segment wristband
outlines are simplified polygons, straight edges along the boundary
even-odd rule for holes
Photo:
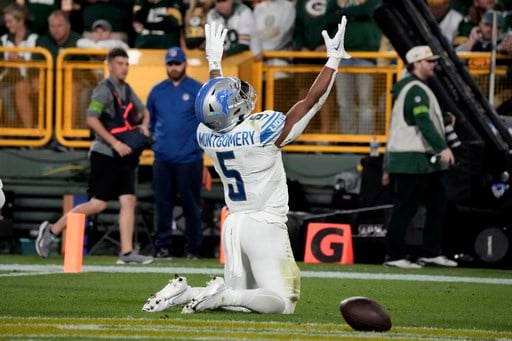
[[[214,70],[218,70],[221,71],[221,64],[220,60],[208,60],[209,70],[210,71]]]
[[[325,65],[325,66],[333,69],[337,71],[340,63],[341,58],[333,57],[329,57]]]

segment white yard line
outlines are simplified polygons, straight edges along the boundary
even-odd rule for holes
[[[425,282],[443,282],[466,283],[492,284],[501,285],[512,285],[512,278],[506,278],[469,277],[461,276],[426,275],[416,274],[396,274],[374,273],[346,272],[340,271],[302,271],[301,276],[305,278],[324,278],[347,279],[382,280],[420,281]],[[135,267],[124,265],[120,266],[100,265],[83,265],[82,272],[134,273],[198,274],[213,275],[223,275],[223,269],[209,268],[171,267],[150,267],[152,266]],[[54,274],[63,272],[63,266],[59,265],[40,265],[18,264],[0,264],[0,271],[11,272],[11,273],[0,274],[0,277],[5,277],[29,275]]]

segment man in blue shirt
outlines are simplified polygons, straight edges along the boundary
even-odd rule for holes
[[[161,258],[169,257],[171,246],[174,205],[178,196],[181,202],[185,218],[185,253],[188,259],[198,259],[202,242],[201,215],[201,200],[200,196],[202,183],[203,153],[196,140],[196,130],[199,123],[195,115],[194,106],[196,96],[202,84],[186,75],[187,64],[185,55],[182,49],[178,47],[172,47],[166,52],[165,61],[168,78],[154,86],[148,97],[147,106],[150,113],[150,130],[153,134],[155,143],[151,146],[154,152],[153,175],[153,182],[156,206],[156,217],[154,239],[156,257]]]

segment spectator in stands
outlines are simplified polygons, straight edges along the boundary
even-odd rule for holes
[[[445,126],[442,112],[435,95],[425,82],[433,75],[439,56],[433,55],[431,48],[427,45],[412,47],[406,54],[407,68],[411,76],[404,78],[393,87],[392,92],[394,102],[392,110],[389,137],[387,143],[386,164],[384,168],[391,176],[394,190],[393,197],[394,204],[386,236],[386,259],[384,265],[409,269],[421,268],[421,265],[431,265],[453,267],[458,265],[441,254],[442,236],[447,197],[444,179],[447,168],[456,161],[445,137]],[[420,257],[417,264],[408,259],[405,244],[406,228],[422,203],[427,208]]]
[[[462,13],[465,14],[464,18],[461,22],[458,29],[459,33],[459,36],[465,37],[469,37],[472,29],[476,26],[478,26],[484,14],[489,10],[495,9],[496,10],[501,10],[502,6],[495,0],[473,0],[473,4],[468,8],[467,13]],[[459,42],[456,42],[458,46]]]
[[[501,35],[501,29],[503,25],[503,17],[501,13],[493,10],[488,10],[482,17],[479,24],[473,28],[467,40],[456,47],[457,51],[488,52],[492,51],[493,47],[492,39],[493,25],[493,16],[496,15],[497,31],[498,36],[496,49],[499,52],[507,53],[512,52],[512,37],[508,36],[503,39]]]
[[[39,37],[37,40],[36,45],[46,48],[52,55],[55,63],[58,55],[61,49],[71,47],[76,47],[77,42],[80,38],[80,35],[76,32],[71,30],[71,25],[68,14],[61,10],[53,11],[48,18],[49,33]]]
[[[474,0],[452,0],[452,4],[451,6],[452,8],[465,16],[468,12],[470,6],[473,4]]]
[[[456,47],[456,51],[487,52],[492,52],[494,47],[498,53],[508,54],[512,53],[512,35],[507,34],[505,35],[502,34],[502,28],[504,24],[504,18],[500,11],[489,10],[483,16],[478,26],[473,28],[468,39],[460,45]],[[508,104],[510,97],[509,92],[502,89],[508,89],[510,82],[508,75],[504,77],[498,76],[495,81],[496,89],[499,89],[494,93],[493,100],[493,104],[499,113],[503,113]],[[481,58],[473,58],[468,61],[469,67],[484,68],[488,69],[491,61],[491,57],[485,57]],[[497,35],[496,46],[493,45],[492,34],[493,36],[493,16],[496,15],[497,29]],[[496,59],[496,65],[506,65],[510,67],[510,59]]]
[[[252,9],[239,1],[241,0],[215,0],[215,7],[210,10],[207,15],[207,23],[215,23],[224,25],[228,30],[224,50],[224,56],[230,56],[245,51],[250,50],[256,59],[261,58],[262,46],[256,31],[256,22]]]
[[[86,38],[91,38],[94,34],[93,24],[99,20],[106,20],[111,26],[110,32],[111,39],[120,40],[128,44],[133,35],[131,33],[133,29],[131,25],[133,6],[136,0],[103,0],[99,1],[95,0],[73,0],[82,6],[82,13],[83,35]]]
[[[113,37],[112,27],[109,22],[103,19],[99,19],[94,22],[91,27],[91,33],[90,38],[83,37],[77,41],[77,47],[82,48],[102,49],[106,49],[119,48],[127,49],[130,47],[123,40],[114,38]]]
[[[326,30],[330,34],[336,32],[337,24],[339,22],[337,13],[338,11],[338,6],[337,2],[332,0],[327,2],[326,6],[311,6],[306,0],[297,0],[296,5],[296,16],[294,36],[294,49],[301,51],[325,51],[325,45],[321,33],[322,30]]]
[[[32,32],[34,32],[41,36],[48,33],[48,18],[53,11],[61,9],[61,0],[49,0],[45,1],[35,0],[16,0],[17,3],[22,6],[25,6],[31,18],[30,28]]]
[[[3,16],[0,16],[0,35],[2,35],[8,32],[8,31],[5,25],[5,20],[4,22]],[[0,10],[2,10],[9,5],[17,2],[14,0],[0,0]]]
[[[79,34],[71,29],[71,25],[68,13],[61,10],[55,10],[48,18],[49,33],[38,37],[36,45],[47,49],[53,57],[54,67],[55,68],[60,50],[67,48],[77,47],[77,43],[80,38]],[[85,113],[81,114],[75,114],[84,108],[86,104],[80,106],[80,100],[82,96],[73,96],[72,101],[72,108],[75,112],[74,115],[78,120],[77,122],[83,123],[81,119],[85,117]],[[90,83],[89,79],[84,77],[73,81],[73,89],[72,93],[77,94],[81,94],[84,87]],[[63,151],[66,149],[59,144],[55,136],[49,146],[56,151]],[[89,60],[88,56],[78,55],[67,56],[67,60]],[[35,55],[33,59],[42,59],[41,55]],[[54,91],[54,104],[56,98]]]
[[[262,44],[263,51],[280,51],[293,49],[293,38],[295,23],[295,6],[290,0],[263,0],[256,4],[253,11],[256,22],[256,28],[257,34]],[[275,109],[279,111],[285,111],[294,104],[295,100],[293,96],[289,96],[290,91],[295,88],[293,84],[294,80],[289,74],[280,71],[273,73],[275,81],[274,92],[275,90]],[[265,60],[265,64],[275,66],[285,66],[289,64],[290,59],[284,58],[272,58]]]
[[[338,4],[336,0],[327,0],[326,5],[312,6],[310,2],[306,0],[296,0],[296,15],[294,35],[294,49],[298,51],[325,51],[326,47],[321,34],[322,30],[326,30],[330,36],[336,33],[339,18],[337,14],[338,8]],[[331,113],[334,112],[335,103],[330,95],[317,117],[313,119],[306,133],[314,130],[319,123],[321,133],[333,133],[331,130],[335,120]],[[315,76],[313,74],[309,74],[297,80],[296,84],[297,88],[298,98],[304,98]],[[311,64],[324,65],[324,59],[302,58],[298,58],[293,61],[298,64]],[[347,28],[352,24],[348,24]]]
[[[25,128],[34,128],[34,97],[37,92],[37,81],[34,77],[34,73],[31,70],[24,67],[18,68],[4,68],[0,74],[2,83],[6,82],[2,87],[2,99],[4,103],[4,108],[13,107],[8,105],[14,97],[14,108],[21,121],[21,125]],[[26,25],[28,14],[25,8],[13,3],[3,9],[3,17],[9,32],[0,37],[1,46],[8,47],[35,47],[38,35],[31,32]],[[17,62],[27,61],[32,59],[32,53],[25,51],[23,52],[7,52],[3,54],[3,58],[8,61]],[[3,112],[9,114],[10,109]]]
[[[294,4],[287,0],[263,0],[254,6],[254,15],[256,23],[256,31],[261,43],[263,51],[272,51],[293,50],[293,39],[295,24],[296,10]],[[277,65],[281,66],[288,65],[288,60],[280,58],[265,60],[268,65]]]
[[[121,248],[117,264],[127,264],[132,263],[147,264],[152,262],[154,258],[140,255],[133,249],[133,240],[135,221],[135,209],[137,200],[135,195],[136,175],[139,158],[127,143],[121,141],[113,131],[125,124],[124,116],[130,116],[134,121],[137,117],[137,122],[132,121],[144,135],[149,136],[149,114],[145,106],[125,81],[128,71],[128,55],[124,49],[114,48],[107,54],[107,62],[110,75],[95,88],[87,113],[87,124],[94,132],[95,136],[90,148],[90,154],[91,172],[89,180],[89,201],[73,208],[71,212],[83,214],[87,216],[98,214],[107,208],[108,201],[118,199],[120,204],[119,217],[119,225]],[[36,242],[36,252],[43,257],[48,256],[54,236],[61,234],[66,229],[67,215],[64,215],[53,225],[46,221],[40,225]],[[124,107],[132,107],[129,112],[124,111]]]
[[[133,27],[136,33],[136,38],[134,44],[134,48],[151,49],[166,49],[172,46],[179,46],[185,49],[184,32],[185,4],[181,1],[174,2],[161,0],[136,0],[134,8],[133,23]]]
[[[456,44],[455,40],[458,35],[458,30],[459,26],[463,19],[463,15],[454,9],[452,7],[452,0],[428,0],[428,5],[434,17],[438,23],[443,34],[446,38],[448,42],[452,45]]]
[[[185,218],[185,253],[187,258],[193,260],[199,259],[202,243],[201,210],[201,193],[203,162],[203,152],[196,139],[195,133],[199,123],[196,117],[194,107],[196,96],[202,84],[186,75],[187,63],[185,54],[180,47],[172,47],[167,52],[165,58],[166,70],[168,78],[154,86],[148,96],[147,105],[150,115],[150,130],[154,137],[153,185],[155,195],[156,215],[154,242],[157,258],[169,257],[172,247],[172,239],[173,211],[178,197],[181,202]]]
[[[375,114],[373,90],[374,76],[367,73],[349,73],[345,72],[342,77],[338,75],[336,81],[336,96],[340,111],[340,120],[341,134],[375,134]],[[382,2],[378,0],[367,0],[365,1],[339,3],[341,15],[345,15],[350,23],[346,30],[346,48],[351,51],[379,51],[380,45],[381,32],[373,17],[374,10]],[[375,67],[377,59],[352,58],[341,61],[341,67]]]
[[[295,25],[296,11],[294,4],[287,0],[262,0],[254,6],[254,16],[256,20],[256,32],[261,41],[263,50],[270,51],[291,50],[293,47],[293,38]]]
[[[187,49],[195,49],[197,48],[204,49],[205,34],[204,30],[204,26],[206,23],[207,14],[213,5],[213,0],[186,0],[185,3],[187,7],[185,21],[185,41]]]

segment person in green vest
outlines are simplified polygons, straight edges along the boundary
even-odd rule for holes
[[[447,198],[445,183],[446,169],[455,163],[455,158],[445,138],[446,131],[443,113],[435,95],[426,82],[433,74],[439,56],[433,54],[429,45],[412,47],[406,54],[407,70],[411,73],[393,86],[392,93],[394,101],[392,110],[385,166],[393,184],[393,209],[386,235],[386,253],[385,266],[409,269],[417,269],[425,265],[456,267],[457,263],[442,255],[442,234]],[[418,263],[412,262],[408,257],[405,240],[407,226],[423,203],[426,208],[426,214],[421,251]]]

